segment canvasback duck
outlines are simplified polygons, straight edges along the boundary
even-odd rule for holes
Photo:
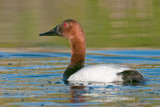
[[[53,29],[47,32],[39,34],[41,36],[61,36],[68,39],[70,43],[71,49],[71,59],[69,64],[63,75],[63,80],[66,81],[77,81],[96,82],[114,82],[133,83],[137,83],[141,82],[145,80],[143,76],[138,72],[127,67],[118,66],[112,65],[102,64],[104,65],[99,65],[84,67],[85,57],[86,46],[85,35],[83,30],[81,26],[77,21],[72,19],[69,19],[62,22],[62,23],[58,25]]]

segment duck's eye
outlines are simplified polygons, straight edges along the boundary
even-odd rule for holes
[[[65,23],[64,22],[64,26],[67,26],[69,24]]]

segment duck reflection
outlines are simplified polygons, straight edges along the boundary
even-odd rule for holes
[[[71,94],[71,99],[69,100],[73,103],[79,103],[80,106],[85,106],[85,102],[86,104],[88,100],[90,102],[95,102],[99,103],[103,102],[107,102],[124,101],[135,100],[135,99],[134,95],[133,97],[129,95],[130,93],[128,89],[128,91],[126,91],[126,85],[129,86],[136,86],[141,84],[131,84],[115,83],[97,83],[93,82],[87,83],[89,82],[80,83],[76,83],[76,82],[74,83],[69,83],[71,91],[70,90]],[[120,96],[122,95],[120,94],[125,92],[127,92],[129,93],[128,95],[124,96]],[[92,97],[92,99],[88,99],[91,97]],[[83,104],[83,105],[81,104],[82,102]]]
[[[85,96],[81,93],[85,93],[85,86],[71,86],[71,102],[74,103],[82,103],[86,102],[86,96]]]

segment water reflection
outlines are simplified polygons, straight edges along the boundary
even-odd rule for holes
[[[86,102],[86,97],[81,93],[85,93],[85,86],[71,86],[71,94],[72,98],[71,96],[71,102],[74,103],[82,103]]]
[[[92,86],[88,85],[90,86],[76,85],[78,86],[73,85],[73,87],[71,84],[70,88],[71,86],[71,102],[74,103],[85,104],[90,97],[91,97],[90,102],[96,102],[98,104],[107,102],[108,103],[119,101],[135,101],[135,97],[130,94],[129,94],[126,96],[121,95],[121,92],[123,87],[122,86],[124,85],[114,85],[116,84],[111,85],[107,85],[104,83],[100,83],[95,85],[93,82]],[[136,86],[135,84],[134,86]]]

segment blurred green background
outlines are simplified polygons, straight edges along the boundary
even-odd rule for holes
[[[62,47],[69,47],[69,43],[66,39],[59,37],[39,37],[39,33],[45,32],[51,29],[66,19],[74,19],[81,23],[86,35],[87,43],[87,47],[103,48],[110,47],[142,47],[159,48],[160,44],[160,0],[0,0],[0,47]]]

